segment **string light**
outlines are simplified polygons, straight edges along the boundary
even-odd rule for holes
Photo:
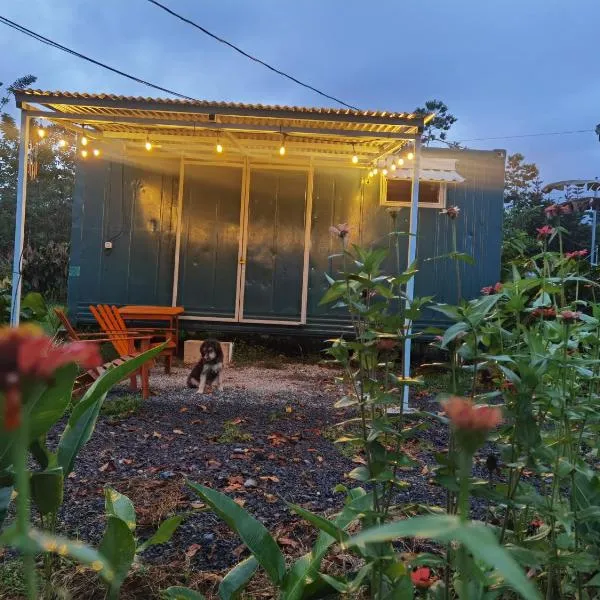
[[[402,166],[404,163],[404,159],[402,158],[398,158],[397,161],[398,166]]]
[[[407,155],[408,160],[413,160],[414,158],[414,154],[411,152],[410,151]]]
[[[375,167],[373,170],[373,175],[377,175],[378,171],[377,167],[376,169]]]
[[[39,137],[42,139],[46,136],[46,131],[43,127],[39,127],[37,131]]]
[[[60,139],[58,142],[58,146],[61,148],[65,148],[67,144],[66,140],[64,139]]]
[[[84,133],[81,138],[81,144],[82,146],[86,146],[88,143],[88,139]]]
[[[388,172],[386,168],[385,167],[382,171],[382,173],[385,177],[388,173]]]
[[[352,146],[353,150],[353,154],[352,159],[351,158],[353,164],[357,164],[359,160],[359,159],[355,151],[355,147],[353,142]]]
[[[395,171],[397,167],[396,166],[393,162],[390,167],[392,171]]]
[[[282,136],[281,144],[279,150],[279,154],[282,156],[284,156],[286,152],[285,143],[285,138]]]
[[[81,151],[81,155],[84,159],[87,158],[88,155],[88,151],[86,149],[82,149]]]
[[[147,151],[151,151],[153,146],[149,139],[149,137],[147,134],[145,144],[145,148]]]
[[[100,155],[100,150],[96,148],[94,149],[93,150],[93,154],[96,158],[97,157]]]
[[[222,153],[223,151],[223,147],[220,142],[220,140],[218,137],[216,147],[216,152],[218,153]]]

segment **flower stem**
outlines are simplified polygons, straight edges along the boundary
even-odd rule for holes
[[[28,600],[35,600],[37,596],[37,585],[35,567],[35,555],[29,548],[30,516],[30,488],[29,475],[27,467],[28,445],[29,437],[28,433],[29,427],[27,411],[22,410],[22,422],[17,432],[17,436],[13,448],[13,460],[17,492],[16,513],[16,525],[19,536],[26,546],[23,552],[24,574]]]

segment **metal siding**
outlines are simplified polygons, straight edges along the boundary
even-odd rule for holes
[[[288,320],[299,321],[301,309],[302,275],[304,252],[304,227],[308,173],[303,171],[251,168],[250,179],[244,301],[244,318]]]
[[[187,314],[195,316],[216,316],[231,318],[235,315],[242,179],[242,167],[186,165],[185,169],[182,231],[178,304],[183,305]]]

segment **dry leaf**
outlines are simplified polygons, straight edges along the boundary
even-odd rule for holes
[[[182,413],[187,412],[188,410],[188,408],[186,407],[182,407],[179,412]]]
[[[97,471],[104,472],[110,469],[112,471],[114,470],[114,466],[113,466],[111,461],[109,461],[101,466]]]
[[[194,419],[196,420],[192,420],[191,423],[193,425],[200,424],[204,422],[202,419]]]
[[[201,509],[205,508],[206,505],[204,503],[197,501],[193,502],[191,502],[190,505],[192,509]]]
[[[173,433],[180,435],[182,435],[185,433],[182,430],[178,429],[173,429]]]
[[[241,507],[244,507],[246,500],[241,498],[235,498],[234,501],[237,504]]]
[[[154,431],[152,435],[152,437],[158,438],[158,439],[162,438],[162,434],[156,431]]]
[[[355,455],[352,459],[352,462],[358,464],[366,465],[367,463],[367,462],[364,458],[359,455]]]
[[[273,494],[265,493],[264,496],[267,502],[269,503],[273,503],[277,502],[278,498],[274,495]]]
[[[239,417],[235,419],[231,421],[230,420],[230,424],[235,425],[237,425],[245,421],[243,419]]]
[[[185,553],[186,557],[189,559],[193,558],[200,549],[201,549],[201,545],[197,544],[191,544],[187,549]]]
[[[291,406],[286,406],[286,413],[292,413],[292,409],[293,410]]]
[[[207,460],[206,464],[209,469],[215,469],[220,468],[222,464],[220,461],[214,459],[210,459],[208,460]]]
[[[285,545],[293,547],[296,547],[300,544],[294,540],[290,538],[284,537],[280,537],[279,539],[278,537],[278,542],[283,545]]]
[[[278,477],[273,475],[268,475],[264,476],[260,476],[261,481],[262,480],[266,480],[274,482],[278,482],[280,481]]]

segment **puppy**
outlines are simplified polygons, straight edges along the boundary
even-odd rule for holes
[[[223,372],[224,358],[222,349],[219,342],[211,339],[203,342],[200,348],[200,360],[193,368],[187,379],[187,386],[190,388],[198,388],[198,393],[203,394],[207,383],[211,385],[216,382],[219,391],[223,391]]]

